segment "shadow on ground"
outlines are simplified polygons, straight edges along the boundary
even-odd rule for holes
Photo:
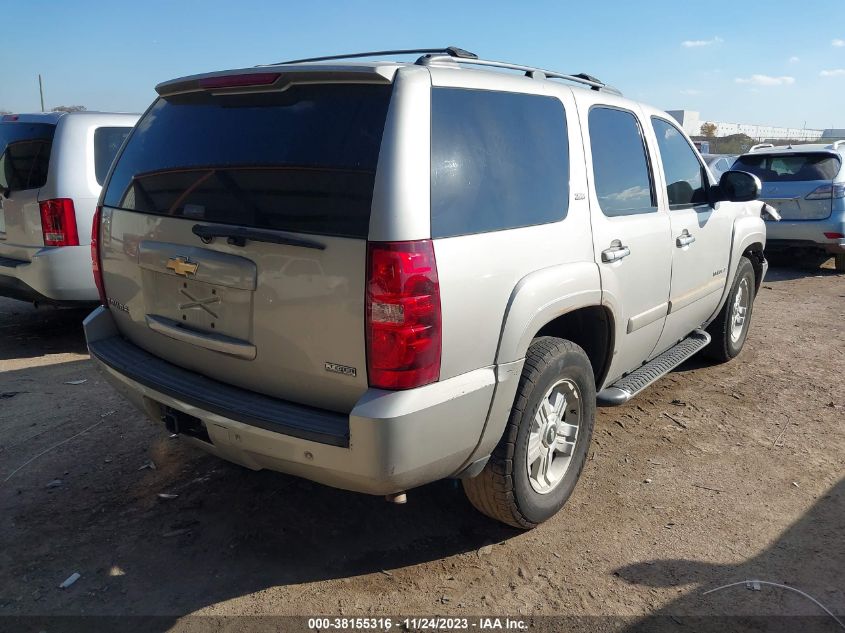
[[[0,488],[0,513],[6,514],[0,537],[0,565],[9,571],[7,584],[0,580],[0,615],[160,615],[144,623],[143,629],[167,631],[180,616],[269,588],[374,574],[375,578],[360,584],[364,593],[414,589],[397,586],[389,571],[473,551],[520,534],[483,517],[468,504],[458,482],[444,481],[411,491],[407,506],[393,506],[381,498],[345,492],[269,471],[252,472],[207,455],[177,439],[168,439],[157,427],[127,420],[127,411],[119,410],[96,429],[36,462]],[[39,543],[27,542],[26,558],[13,553],[31,525],[39,525]],[[56,591],[54,586],[75,570],[83,576],[70,591]],[[324,613],[338,613],[340,604],[331,595],[325,595]],[[54,477],[64,480],[60,487],[48,489],[44,484]],[[138,470],[151,456],[157,469]],[[74,431],[90,423],[74,421]],[[161,499],[159,493],[178,496]]]
[[[688,560],[652,560],[621,568],[616,571],[627,583],[649,587],[683,587],[684,595],[632,627],[627,631],[783,631],[830,632],[844,630],[832,618],[810,600],[786,589],[762,585],[759,591],[746,589],[745,580],[760,580],[788,586],[805,591],[823,604],[841,604],[845,590],[845,544],[842,533],[845,522],[845,477],[816,502],[814,506],[759,555],[735,565],[717,565]],[[738,594],[744,598],[744,607],[738,615],[735,607]],[[704,595],[706,591],[736,582],[743,583]],[[823,547],[822,543],[839,543],[835,548]],[[845,614],[836,614],[844,622]],[[753,531],[756,526],[750,525],[746,528]]]
[[[845,274],[841,272],[837,272],[832,265],[832,260],[820,262],[816,261],[801,261],[791,262],[776,258],[769,261],[770,266],[766,275],[764,283],[769,282],[786,281],[811,277],[828,276],[833,277]]]
[[[0,299],[0,361],[12,359],[32,358],[48,354],[69,353],[87,353],[82,327],[82,321],[92,310],[92,306],[61,308],[46,306],[36,308],[28,303],[6,299]]]

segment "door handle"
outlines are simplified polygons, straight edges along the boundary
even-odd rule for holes
[[[676,245],[678,248],[682,248],[691,244],[695,241],[695,237],[689,234],[689,232],[685,229],[681,235],[676,238]]]
[[[610,248],[602,251],[601,256],[603,262],[608,263],[618,261],[628,256],[631,252],[629,247],[622,245],[621,240],[613,240],[611,243]]]

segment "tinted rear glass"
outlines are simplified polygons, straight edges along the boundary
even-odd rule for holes
[[[108,206],[147,213],[262,228],[340,236],[367,237],[375,173],[392,86],[325,84],[321,85],[295,85],[282,92],[221,96],[199,93],[159,99],[137,125],[108,182],[104,202]]]
[[[757,175],[764,182],[815,181],[834,179],[840,170],[840,163],[839,159],[829,154],[811,153],[804,154],[772,155],[749,155],[741,156],[734,164],[732,169],[744,171]]]
[[[52,142],[55,130],[54,124],[7,122],[0,124],[0,188],[8,189],[12,191],[40,188],[46,181]]]
[[[123,142],[131,130],[131,127],[100,127],[95,130],[94,137],[94,146],[95,174],[97,182],[102,185],[104,181],[113,160]]]
[[[431,203],[431,231],[434,238],[500,230],[559,221],[566,216],[569,194],[569,159],[566,120],[562,102],[552,97],[491,91],[443,88],[434,88],[432,94]]]

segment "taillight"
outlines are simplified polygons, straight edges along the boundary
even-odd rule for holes
[[[102,273],[100,250],[101,207],[97,207],[93,217],[91,243],[91,257],[94,280],[98,291],[100,301],[102,305],[107,305]]]
[[[79,246],[79,241],[73,200],[64,198],[43,201],[39,203],[44,246]]]
[[[430,240],[405,242],[373,242],[368,245],[368,271],[366,293],[366,328],[369,384],[373,387],[393,390],[414,388],[439,380],[442,333],[439,284],[433,245]]]
[[[834,199],[845,198],[845,183],[834,183],[820,186],[805,197],[806,200],[815,200]]]
[[[824,232],[824,236],[829,239],[845,239],[845,234],[838,232]]]

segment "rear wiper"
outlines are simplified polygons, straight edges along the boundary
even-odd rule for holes
[[[292,235],[279,231],[265,229],[234,226],[212,226],[196,224],[192,228],[192,232],[207,244],[217,237],[226,237],[228,244],[241,247],[245,246],[247,240],[295,246],[320,250],[325,250],[325,244],[317,241]]]

